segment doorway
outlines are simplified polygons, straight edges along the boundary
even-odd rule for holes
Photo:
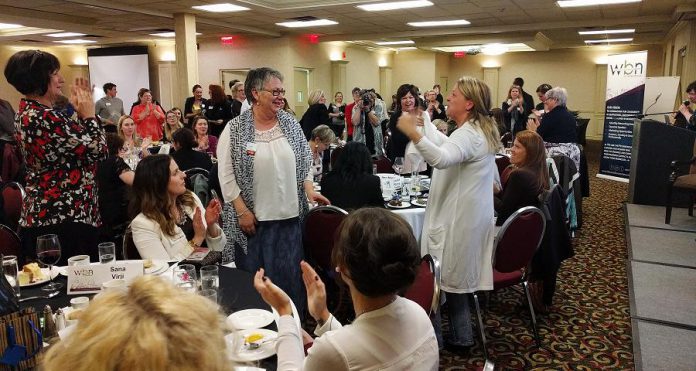
[[[249,71],[249,69],[220,69],[220,75],[221,85],[223,86],[224,90],[227,94],[231,95],[231,93],[229,85],[229,81],[236,80],[234,79],[244,82]]]
[[[294,99],[294,109],[297,119],[301,118],[304,114],[308,107],[308,105],[306,101],[308,97],[309,85],[311,70],[303,68],[294,68],[293,78],[294,76],[294,96],[289,97],[290,99]]]

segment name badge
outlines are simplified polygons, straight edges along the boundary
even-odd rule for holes
[[[105,103],[106,106],[110,106],[112,104],[108,102]]]
[[[256,144],[252,142],[248,142],[246,145],[246,151],[247,155],[252,156],[254,156],[256,152]]]

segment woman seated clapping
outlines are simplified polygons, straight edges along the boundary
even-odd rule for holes
[[[117,133],[124,141],[124,146],[125,150],[124,157],[134,156],[135,157],[147,157],[150,153],[148,149],[147,149],[151,142],[150,138],[141,139],[136,132],[136,124],[132,117],[128,115],[124,115],[119,118],[117,129]]]
[[[321,191],[324,196],[331,200],[333,205],[349,210],[369,206],[384,207],[384,203],[381,189],[380,178],[372,174],[372,163],[369,151],[364,144],[357,142],[349,142],[342,149],[333,168],[321,181]]]
[[[193,131],[195,139],[197,146],[195,149],[200,152],[207,153],[212,157],[216,157],[216,152],[218,140],[217,136],[209,135],[208,132],[209,127],[207,117],[200,115],[194,117],[193,122]]]
[[[546,165],[546,152],[543,139],[536,132],[525,130],[518,133],[515,138],[510,157],[511,166],[503,172],[502,178],[503,182],[502,190],[496,190],[494,207],[497,212],[497,225],[502,225],[507,218],[518,209],[527,206],[537,206],[539,202],[538,196],[544,189],[548,189],[548,169]]]
[[[333,251],[333,259],[341,278],[349,288],[356,317],[353,323],[344,327],[330,314],[326,306],[326,296],[324,284],[312,268],[305,262],[300,263],[307,292],[309,314],[319,323],[314,333],[319,335],[304,358],[298,329],[291,315],[292,309],[289,297],[266,277],[262,268],[255,274],[254,285],[266,301],[280,313],[278,345],[278,370],[335,370],[362,369],[411,370],[437,370],[439,361],[438,347],[432,325],[425,311],[414,302],[398,296],[397,292],[409,286],[415,279],[420,261],[419,248],[408,224],[398,216],[384,209],[366,208],[350,214],[339,227],[337,242]]]
[[[173,109],[166,112],[166,120],[164,125],[162,141],[166,143],[170,143],[173,141],[172,134],[179,129],[184,127],[180,121],[176,111]]]
[[[143,259],[180,260],[186,258],[194,249],[205,244],[213,250],[221,250],[226,242],[225,236],[218,224],[221,206],[217,200],[213,199],[204,210],[200,200],[194,193],[186,189],[185,182],[186,175],[181,171],[174,160],[169,155],[153,155],[140,162],[136,171],[133,186],[134,199],[131,204],[136,216],[131,225],[134,243]]]

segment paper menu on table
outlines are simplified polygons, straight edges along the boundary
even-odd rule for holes
[[[125,279],[127,286],[135,278],[143,275],[143,260],[135,261],[118,261],[108,264],[86,265],[70,266],[66,267],[66,271],[68,279],[67,295],[75,294],[96,293],[100,292],[104,282],[116,279]]]

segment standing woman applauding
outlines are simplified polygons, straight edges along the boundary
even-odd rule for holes
[[[489,115],[490,105],[490,89],[481,81],[470,76],[459,79],[447,98],[449,117],[455,120],[457,127],[449,137],[437,130],[433,124],[425,125],[423,135],[416,128],[416,116],[404,111],[396,126],[414,143],[416,148],[430,165],[434,167],[429,201],[426,210],[421,243],[422,254],[429,253],[439,259],[442,265],[442,289],[445,293],[448,304],[451,337],[447,343],[455,348],[473,346],[473,335],[467,294],[478,291],[493,290],[492,254],[493,250],[494,214],[493,190],[494,174],[497,170],[495,163],[495,152],[500,146],[497,125]]]
[[[35,257],[35,243],[38,236],[46,234],[57,234],[63,248],[62,257],[58,264],[64,264],[68,256],[88,254],[95,258],[100,220],[97,204],[97,191],[95,181],[97,162],[106,158],[106,146],[103,128],[96,119],[90,84],[86,79],[78,78],[72,88],[70,100],[77,111],[78,120],[74,120],[51,108],[56,99],[62,95],[63,77],[59,74],[60,64],[55,55],[37,50],[19,51],[10,58],[4,70],[6,80],[23,95],[15,121],[18,128],[17,142],[21,144],[27,167],[26,184],[27,195],[20,219],[22,247],[22,255]]]

